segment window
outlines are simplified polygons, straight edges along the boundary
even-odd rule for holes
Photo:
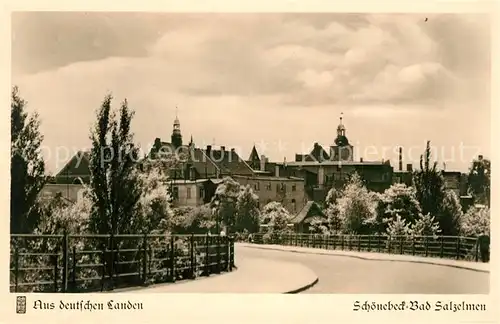
[[[290,190],[295,191],[296,191],[296,184],[292,184],[292,189]]]
[[[260,190],[260,186],[259,182],[256,182],[254,185],[254,189],[255,191],[259,191]]]
[[[176,200],[179,198],[179,188],[177,187],[173,187],[173,199]]]
[[[279,192],[280,190],[280,184],[276,184],[276,191]]]
[[[191,197],[191,188],[187,188],[187,199],[190,199]]]
[[[286,191],[286,184],[282,183],[280,185],[280,190],[282,191]]]
[[[292,211],[295,212],[296,212],[296,203],[295,199],[293,199],[291,200],[292,206]]]
[[[204,187],[200,187],[199,190],[199,194],[200,198],[205,198],[205,194]]]
[[[272,185],[270,182],[266,185],[266,189],[269,191],[271,191]]]

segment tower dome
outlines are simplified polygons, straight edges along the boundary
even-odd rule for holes
[[[338,146],[345,146],[349,145],[348,138],[347,140],[346,133],[346,129],[343,123],[343,113],[341,113],[340,117],[340,121],[338,126],[337,129],[337,136],[335,140],[335,144]]]

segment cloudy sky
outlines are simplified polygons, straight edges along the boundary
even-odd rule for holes
[[[169,140],[177,106],[185,141],[192,135],[198,147],[213,144],[236,148],[247,158],[253,144],[273,161],[293,160],[294,154],[309,150],[315,141],[327,147],[334,142],[340,113],[343,112],[348,138],[355,147],[355,159],[376,160],[383,158],[397,161],[396,146],[404,146],[405,163],[416,162],[427,140],[431,140],[440,163],[445,160],[447,170],[466,170],[471,159],[478,154],[490,155],[490,41],[488,16],[477,14],[424,15],[294,14],[199,14],[91,13],[32,13],[12,14],[12,80],[32,109],[41,114],[49,170],[56,172],[73,151],[89,146],[89,129],[94,119],[94,113],[106,93],[113,92],[116,108],[125,97],[136,112],[133,127],[137,142],[146,150],[156,137]]]

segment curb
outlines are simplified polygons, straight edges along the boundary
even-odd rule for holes
[[[256,249],[269,250],[306,254],[313,254],[331,256],[335,256],[355,258],[364,260],[373,261],[399,262],[415,263],[426,264],[449,267],[462,269],[489,274],[491,272],[488,270],[478,269],[473,267],[469,267],[460,265],[449,264],[437,262],[434,260],[405,260],[389,259],[385,259],[373,257],[364,257],[357,255],[340,254],[332,253],[325,253],[320,251],[316,252],[303,251],[295,250],[287,250],[278,248],[264,247],[245,245],[243,246]]]
[[[319,282],[319,278],[315,277],[317,278],[312,282],[306,285],[296,289],[289,291],[288,291],[283,294],[296,294],[304,291],[312,287],[318,283]]]

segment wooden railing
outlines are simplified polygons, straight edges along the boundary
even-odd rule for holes
[[[434,257],[481,262],[489,262],[489,243],[485,243],[477,238],[449,236],[396,236],[374,235],[330,235],[308,234],[251,234],[251,243],[260,244],[272,244],[336,250],[373,252],[430,257]]]
[[[232,270],[234,266],[234,239],[226,236],[190,235],[32,235],[11,235],[10,274],[10,292],[69,292],[102,291],[120,288],[183,280]]]

